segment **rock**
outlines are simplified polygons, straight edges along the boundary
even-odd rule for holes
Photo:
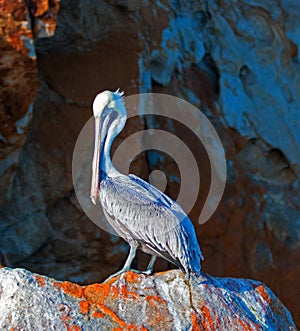
[[[198,278],[189,278],[178,270],[174,270],[156,274],[152,276],[138,275],[131,271],[116,277],[105,283],[82,286],[69,282],[59,282],[46,277],[31,273],[24,269],[17,269],[1,268],[0,273],[0,327],[2,331],[15,329],[36,330],[70,330],[74,331],[87,330],[174,330],[227,330],[273,330],[296,330],[291,314],[269,288],[260,282],[252,280],[229,278],[218,278],[203,274]]]
[[[33,33],[35,37],[40,38],[44,38],[53,36],[55,32],[56,26],[56,18],[59,8],[59,0],[28,0],[27,4],[31,17],[33,28]]]
[[[0,94],[0,115],[1,123],[0,142],[1,146],[0,159],[0,174],[2,181],[0,188],[0,195],[1,205],[3,205],[9,200],[14,176],[19,159],[19,154],[25,140],[28,126],[32,117],[33,105],[33,100],[38,89],[38,85],[36,59],[36,53],[34,45],[34,37],[48,37],[53,34],[56,26],[56,14],[58,10],[58,1],[46,1],[34,0],[26,1],[6,1],[0,0],[0,79],[1,83]],[[29,9],[27,8],[26,3],[28,3]]]
[[[99,90],[121,88],[128,95],[140,92],[155,92],[171,94],[185,99],[203,110],[216,127],[225,149],[228,163],[228,177],[224,198],[210,221],[202,226],[196,223],[209,187],[209,168],[205,162],[205,154],[199,145],[194,144],[192,135],[171,123],[152,120],[152,125],[179,135],[195,154],[201,171],[201,184],[199,196],[190,216],[194,223],[205,258],[203,270],[215,275],[260,279],[277,293],[294,315],[296,323],[300,324],[298,287],[300,275],[299,134],[299,63],[300,59],[299,0],[281,0],[280,4],[270,0],[224,1],[162,1],[152,2],[129,0],[102,0],[98,1],[68,0],[61,1],[55,29],[58,0],[0,1],[0,115],[1,123],[0,148],[0,175],[1,179],[0,200],[0,263],[6,266],[21,267],[53,277],[83,283],[95,282],[118,269],[124,262],[128,247],[122,240],[103,232],[84,215],[74,193],[71,172],[73,147],[81,129],[91,115],[91,101]],[[166,173],[168,194],[175,199],[180,188],[178,166],[166,156],[148,152],[143,154],[133,166],[132,172],[148,180],[150,170],[159,169]],[[129,123],[115,145],[130,134],[151,125],[149,121]],[[155,270],[165,270],[170,267],[165,261],[159,260]],[[148,258],[138,253],[137,265],[145,266]]]
[[[0,159],[0,174],[2,181],[0,188],[0,198],[2,206],[7,202],[17,164],[18,164],[19,153],[24,143],[28,125],[32,115],[32,102],[37,90],[38,85],[37,80],[36,56],[33,44],[33,36],[29,21],[27,8],[24,2],[14,2],[0,1],[0,75],[1,79],[0,96],[0,113],[1,125],[0,142],[1,146]]]

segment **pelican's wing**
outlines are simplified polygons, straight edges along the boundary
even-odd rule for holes
[[[101,202],[104,209],[114,220],[116,226],[118,226],[127,237],[126,241],[134,240],[143,245],[156,254],[174,263],[187,272],[194,272],[199,274],[200,270],[200,259],[202,256],[192,223],[188,217],[177,204],[161,192],[149,184],[141,180],[133,179],[132,176],[118,176],[111,178],[107,178],[101,182],[100,195]]]
[[[153,198],[157,198],[157,201],[163,203],[165,206],[170,207],[174,204],[174,203],[175,202],[162,192],[158,190],[158,189],[142,179],[132,174],[129,174],[129,178],[130,178],[134,181],[139,185],[146,189],[151,194]]]
[[[158,203],[163,203],[166,207],[171,208],[172,212],[176,215],[180,223],[180,229],[185,235],[184,242],[186,237],[191,236],[190,240],[190,244],[196,243],[195,247],[191,249],[197,251],[199,247],[201,259],[204,259],[198,244],[193,225],[192,223],[181,207],[164,193],[158,190],[158,189],[142,179],[138,177],[133,174],[129,174],[129,178],[133,179],[136,183],[140,185],[148,191],[152,196],[156,198]]]

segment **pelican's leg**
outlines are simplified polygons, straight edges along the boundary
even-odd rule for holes
[[[136,247],[130,245],[130,251],[126,261],[122,269],[116,273],[108,277],[104,282],[106,282],[110,280],[110,279],[127,271],[130,270],[131,265],[134,258],[136,254]]]
[[[153,255],[152,255],[149,263],[146,270],[142,272],[144,273],[142,274],[152,275],[153,273],[153,268],[157,257]]]
[[[124,272],[130,270],[131,265],[134,258],[136,254],[136,247],[134,246],[130,246],[130,251],[126,261],[122,269],[123,271]]]

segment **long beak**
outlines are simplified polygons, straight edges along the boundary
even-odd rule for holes
[[[92,176],[91,189],[90,196],[92,203],[96,205],[96,201],[98,197],[98,194],[100,186],[99,174],[100,154],[101,141],[100,132],[100,119],[95,117],[95,138],[94,153],[92,167]]]

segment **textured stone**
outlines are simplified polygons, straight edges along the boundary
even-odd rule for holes
[[[137,275],[131,271],[114,278],[107,283],[82,286],[69,282],[58,282],[53,279],[31,273],[23,269],[15,269],[1,268],[0,273],[0,324],[1,330],[24,329],[39,330],[43,329],[52,330],[122,330],[192,330],[271,330],[296,330],[290,313],[270,289],[263,284],[252,280],[228,278],[215,278],[203,273],[199,278],[189,279],[177,270],[156,274],[152,276]]]
[[[102,1],[68,0],[61,1],[56,31],[51,38],[35,38],[35,50],[32,41],[33,35],[42,37],[53,34],[57,1],[34,1],[19,2],[0,1],[1,52],[0,65],[0,104],[1,134],[0,168],[1,182],[0,263],[7,266],[21,266],[53,277],[84,283],[96,282],[120,268],[124,261],[129,247],[122,240],[104,233],[83,214],[74,194],[71,176],[72,153],[75,141],[83,125],[91,115],[91,101],[99,90],[120,88],[128,94],[153,91],[182,97],[204,110],[217,129],[225,148],[228,162],[228,178],[224,198],[212,219],[201,227],[197,223],[209,186],[210,173],[205,152],[182,127],[163,121],[130,122],[112,148],[134,131],[154,125],[177,134],[195,153],[201,174],[201,186],[196,205],[190,213],[205,257],[202,270],[217,275],[260,279],[275,291],[292,312],[296,321],[300,326],[299,303],[300,252],[299,193],[299,46],[300,42],[299,15],[299,1],[283,0],[279,3],[272,1],[158,1],[154,2],[113,0]],[[149,170],[158,169],[165,171],[168,180],[167,193],[175,199],[180,188],[178,168],[170,158],[152,152],[138,156],[131,171],[148,180]],[[135,262],[141,269],[149,260],[140,252]],[[166,261],[157,260],[156,270],[165,270],[171,267]],[[37,75],[35,53],[37,54],[38,76],[40,87],[37,97]]]
[[[300,45],[300,39],[291,40],[289,36],[290,32],[283,24],[283,14],[270,16],[279,9],[276,4],[268,12],[254,3],[237,4],[233,7],[228,3],[223,5],[221,9],[212,1],[207,8],[213,17],[209,25],[215,29],[212,52],[212,56],[220,72],[220,104],[224,118],[228,126],[236,128],[242,135],[248,138],[258,138],[264,142],[284,152],[289,162],[297,172],[299,172],[300,148],[300,133],[299,129],[300,121],[299,109],[300,97],[298,92],[300,88],[300,66],[297,60],[297,50]],[[297,9],[286,5],[284,15],[289,18],[295,16],[294,11],[300,12],[300,3]],[[206,37],[210,40],[209,31]]]
[[[28,10],[24,1],[16,1],[16,2],[1,0],[0,5],[0,15],[1,39],[3,40],[14,49],[21,52],[28,57],[35,58],[35,53],[33,43],[33,36],[31,28],[31,22],[28,16]]]
[[[31,1],[0,1],[0,79],[1,83],[0,92],[0,118],[1,122],[0,139],[1,148],[0,157],[0,174],[2,181],[0,188],[0,198],[2,206],[9,199],[10,191],[18,162],[19,154],[25,140],[28,126],[32,116],[33,105],[32,103],[38,88],[36,61],[36,55],[33,37],[38,36],[48,37],[53,34],[56,24],[56,13],[58,9],[58,1],[50,1],[51,4],[49,9],[45,1]],[[39,31],[32,31],[33,22],[30,13],[39,16],[38,21],[40,26]],[[26,3],[30,4],[30,10],[27,9]],[[42,29],[47,30],[44,34],[40,32]],[[41,13],[42,6],[44,8]]]
[[[6,202],[8,197],[18,160],[20,150],[24,143],[28,124],[32,114],[32,101],[37,90],[37,73],[35,59],[35,53],[33,45],[33,38],[27,9],[24,2],[0,1],[0,8],[0,79],[1,83],[0,92],[0,118],[1,122],[0,141],[1,146],[0,157],[0,174],[2,181],[0,189],[0,199],[2,204]]]
[[[59,0],[28,0],[27,4],[29,11],[32,16],[33,33],[35,37],[40,38],[50,37],[53,36],[56,28],[56,18],[59,8]]]

